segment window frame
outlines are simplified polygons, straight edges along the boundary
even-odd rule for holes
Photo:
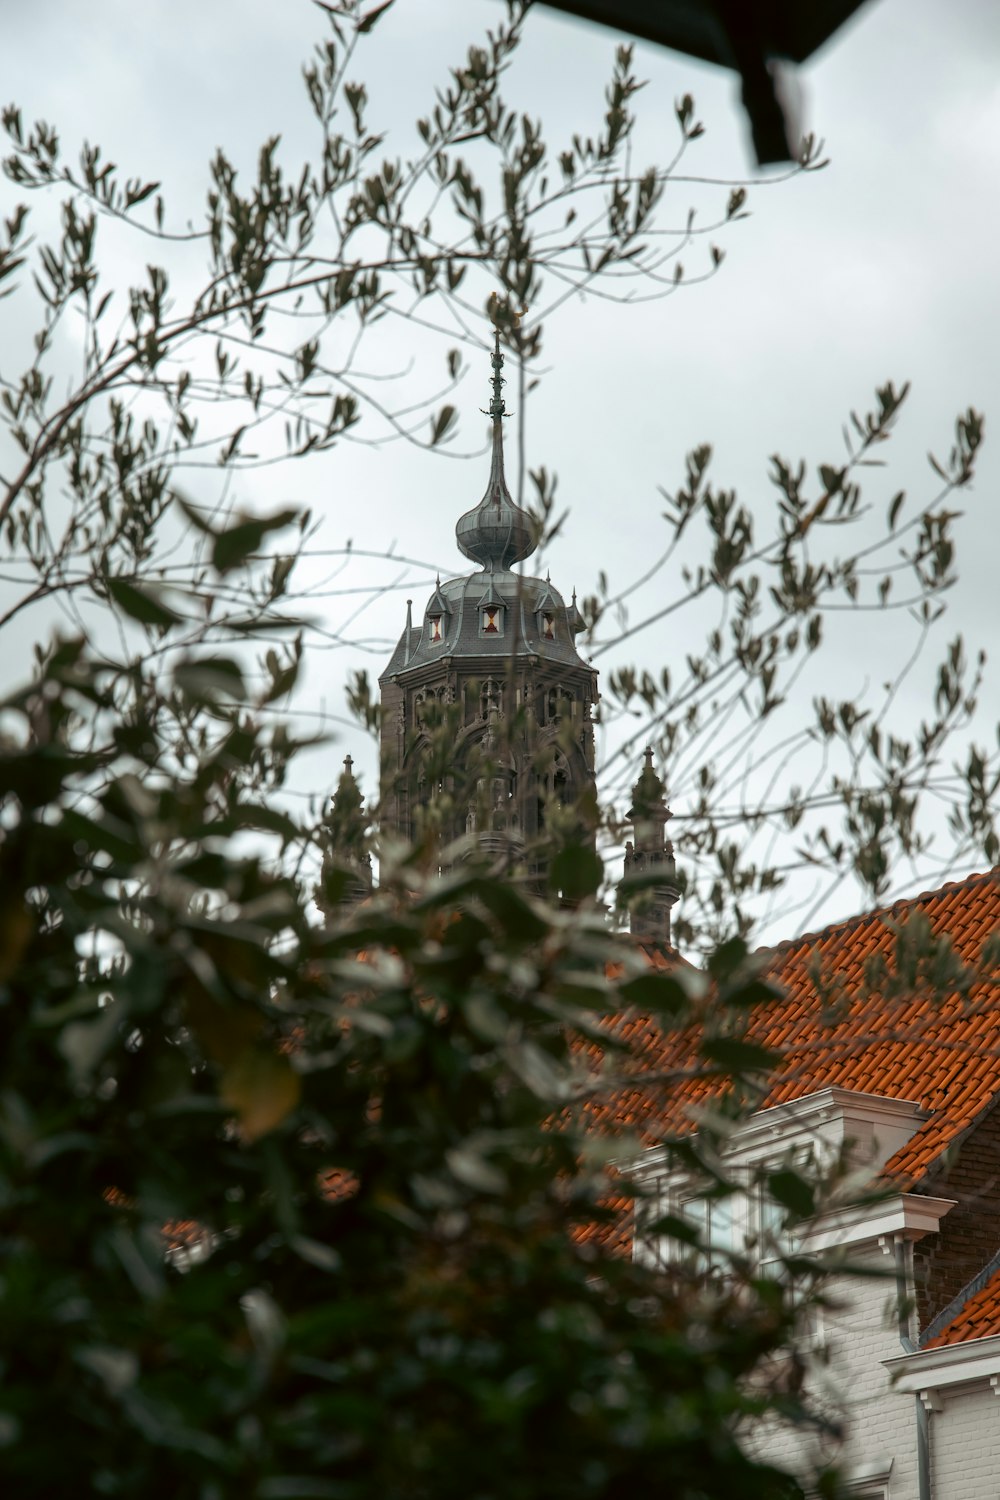
[[[503,637],[505,632],[504,625],[505,606],[501,603],[479,604],[479,633],[481,637]],[[496,617],[495,626],[487,625],[487,617],[491,615]]]
[[[733,1193],[713,1197],[710,1187],[705,1192],[691,1177],[681,1173],[648,1171],[641,1174],[656,1193],[643,1204],[642,1218],[654,1221],[666,1215],[688,1221],[701,1231],[704,1249],[700,1250],[675,1237],[660,1235],[651,1240],[637,1219],[634,1244],[636,1257],[665,1267],[676,1260],[701,1262],[706,1270],[724,1271],[729,1254],[747,1259],[757,1276],[780,1278],[783,1257],[794,1249],[792,1235],[781,1226],[785,1211],[769,1194],[762,1175],[779,1168],[782,1158],[773,1161],[752,1160],[727,1168],[726,1179],[735,1186]],[[713,1219],[717,1219],[723,1234],[713,1227]]]

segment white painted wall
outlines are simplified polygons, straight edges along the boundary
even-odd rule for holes
[[[833,1459],[845,1474],[856,1476],[850,1492],[863,1500],[918,1500],[917,1389],[941,1379],[930,1417],[932,1500],[1000,1500],[1000,1397],[992,1392],[991,1373],[1000,1387],[1000,1360],[955,1353],[961,1369],[946,1355],[952,1386],[937,1369],[943,1357],[932,1350],[916,1356],[919,1372],[902,1355],[897,1314],[895,1245],[932,1232],[954,1204],[924,1195],[903,1194],[839,1210],[816,1222],[804,1236],[804,1249],[815,1252],[843,1250],[857,1271],[831,1276],[819,1328],[802,1346],[809,1390],[821,1410],[842,1427],[843,1441],[785,1429],[777,1422],[760,1422],[743,1436],[749,1449],[804,1476]],[[847,1142],[854,1144],[857,1162],[875,1173],[914,1131],[924,1116],[913,1104],[829,1088],[788,1105],[760,1112],[735,1132],[724,1155],[732,1168],[748,1170],[778,1159],[789,1148],[809,1146],[815,1154],[835,1156]],[[637,1178],[658,1187],[661,1209],[682,1207],[687,1189],[683,1175],[669,1170],[662,1152],[650,1152],[631,1167]],[[635,1255],[669,1261],[678,1251],[672,1240],[644,1242],[638,1238]],[[900,1390],[883,1362],[894,1361],[908,1388]],[[994,1342],[979,1340],[981,1352]],[[976,1351],[976,1341],[962,1350]]]
[[[984,1381],[974,1387],[960,1388],[943,1399],[941,1410],[932,1412],[930,1419],[931,1467],[934,1500],[996,1500],[1000,1493],[1000,1399]]]

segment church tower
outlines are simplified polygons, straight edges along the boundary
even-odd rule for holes
[[[647,748],[642,771],[632,790],[632,805],[626,815],[633,827],[634,839],[626,843],[623,878],[619,890],[624,904],[630,911],[630,930],[638,940],[671,949],[671,911],[680,894],[672,843],[666,837],[666,824],[671,815],[666,798],[664,784],[654,768],[652,748]]]
[[[497,332],[492,361],[492,452],[488,481],[482,501],[460,517],[455,528],[458,548],[476,569],[436,585],[416,623],[409,603],[404,631],[379,681],[381,691],[382,831],[411,841],[422,836],[430,813],[442,848],[464,837],[493,859],[504,857],[510,869],[521,869],[536,886],[544,883],[547,835],[591,838],[595,800],[593,710],[598,700],[597,673],[576,651],[575,636],[584,627],[573,597],[569,606],[550,581],[513,569],[532,555],[538,542],[531,518],[511,498],[504,475],[503,430],[503,357]]]

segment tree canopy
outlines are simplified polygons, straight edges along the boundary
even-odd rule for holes
[[[221,150],[211,162],[205,223],[179,228],[160,183],[123,177],[95,144],[67,156],[55,128],[5,109],[8,182],[58,199],[59,232],[33,239],[26,205],[4,218],[0,285],[39,311],[25,363],[0,372],[5,642],[34,634],[35,652],[0,705],[0,1191],[3,1463],[20,1493],[292,1497],[376,1494],[605,1496],[670,1475],[673,1494],[794,1495],[800,1488],[741,1447],[740,1428],[763,1411],[832,1432],[801,1387],[790,1342],[802,1308],[821,1292],[822,1265],[787,1255],[784,1281],[760,1277],[735,1257],[721,1278],[685,1261],[665,1272],[611,1253],[612,1197],[639,1192],[612,1172],[639,1144],[590,1126],[587,1101],[616,1087],[617,1048],[601,1019],[631,1005],[696,1034],[694,1067],[732,1071],[731,1111],[751,1107],[765,1060],[740,1043],[746,1008],[770,994],[742,964],[753,901],[788,875],[788,863],[732,833],[804,828],[795,860],[852,870],[878,895],[897,854],[918,848],[920,800],[936,784],[947,735],[969,716],[978,682],[959,642],[946,648],[930,713],[915,735],[893,734],[885,714],[821,698],[794,742],[821,750],[816,780],[733,803],[747,756],[784,769],[787,748],[763,745],[791,679],[819,659],[829,610],[892,604],[901,576],[922,637],[956,574],[949,497],[972,476],[983,423],[966,412],[930,502],[890,500],[881,544],[863,553],[842,542],[864,505],[857,473],[888,436],[904,393],[887,385],[854,424],[848,459],[815,472],[775,459],[776,529],[762,539],[736,496],[709,483],[709,451],[699,447],[666,504],[664,566],[684,567],[682,602],[711,601],[719,616],[676,680],[657,666],[610,673],[608,711],[639,712],[670,768],[689,760],[701,792],[685,824],[685,855],[710,871],[690,892],[686,932],[711,950],[712,996],[696,971],[656,972],[604,920],[597,869],[583,861],[574,907],[532,895],[472,861],[440,876],[440,849],[382,849],[378,887],[363,905],[344,903],[344,870],[323,856],[348,835],[367,858],[372,834],[348,786],[331,823],[292,815],[279,796],[302,742],[275,711],[294,688],[314,628],[295,578],[313,523],[296,508],[240,509],[231,488],[246,465],[330,453],[370,421],[436,447],[449,438],[463,353],[498,328],[528,400],[546,317],[581,288],[686,284],[679,256],[704,243],[704,275],[722,264],[712,239],[744,214],[744,189],[724,189],[712,226],[663,226],[662,191],[703,130],[689,96],[677,101],[677,152],[668,167],[635,171],[629,149],[637,81],[629,48],[617,51],[602,121],[559,149],[504,103],[503,82],[526,21],[521,3],[456,68],[398,153],[368,124],[362,49],[390,6],[322,5],[326,33],[304,74],[320,141],[313,159],[290,168],[272,139],[246,182]],[[360,361],[393,306],[446,334],[443,376],[416,411],[389,409]],[[995,857],[993,761],[975,750],[953,787],[955,837]],[[582,603],[597,653],[641,628],[606,582]],[[106,231],[140,237],[149,258],[130,285],[100,259]],[[523,475],[543,538],[559,525],[551,474]],[[370,684],[359,676],[349,687],[355,710],[377,722]],[[205,258],[199,284],[170,264],[178,250]],[[206,465],[220,480],[213,500],[193,480]]]

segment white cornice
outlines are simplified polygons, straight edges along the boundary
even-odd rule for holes
[[[760,1110],[734,1133],[732,1143],[733,1149],[746,1150],[787,1137],[790,1129],[811,1130],[830,1121],[850,1116],[876,1122],[891,1120],[910,1123],[914,1131],[929,1115],[916,1102],[831,1086],[793,1100]]]
[[[989,1381],[996,1393],[1000,1384],[1000,1334],[895,1356],[882,1362],[892,1378],[896,1391],[922,1396],[949,1387],[976,1381]]]
[[[895,1194],[867,1204],[853,1205],[826,1215],[801,1231],[801,1244],[807,1252],[818,1253],[840,1246],[855,1245],[866,1241],[901,1238],[914,1241],[937,1231],[941,1220],[955,1205],[955,1201],[914,1194]]]
[[[832,1086],[759,1111],[734,1127],[724,1146],[726,1160],[748,1164],[775,1156],[775,1149],[793,1147],[798,1140],[814,1141],[825,1127],[839,1125],[844,1139],[851,1136],[851,1127],[863,1121],[877,1131],[880,1126],[894,1127],[903,1136],[911,1136],[930,1115],[913,1101]],[[640,1177],[661,1172],[669,1159],[669,1151],[655,1146],[627,1165]]]

